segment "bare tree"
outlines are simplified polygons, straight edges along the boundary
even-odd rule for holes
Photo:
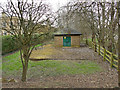
[[[6,16],[4,17],[3,17],[9,27],[9,30],[7,27],[7,29],[3,27],[2,29],[6,31],[12,35],[13,35],[19,47],[22,65],[23,66],[22,79],[21,79],[23,82],[27,80],[26,79],[28,67],[29,58],[36,44],[37,39],[43,35],[47,35],[50,31],[51,30],[44,31],[44,34],[37,33],[41,30],[40,29],[42,26],[43,25],[50,20],[51,10],[50,12],[49,6],[44,3],[43,2],[42,0],[36,3],[32,0],[29,3],[28,0],[17,0],[17,4],[15,4],[12,0],[8,0],[6,7],[0,6],[1,7],[3,11]],[[14,22],[14,17],[16,17],[16,22]],[[8,22],[7,20],[8,20],[10,21]],[[9,18],[7,19],[5,18]]]
[[[119,56],[118,63],[118,82],[119,86],[120,86],[120,9],[120,3],[117,7],[117,3],[113,0],[111,1],[113,2],[88,2],[83,2],[77,1],[71,4],[69,11],[72,14],[68,16],[71,16],[68,21],[69,21],[68,23],[72,22],[72,27],[73,25],[75,29],[77,26],[79,30],[80,28],[82,32],[85,32],[82,34],[89,36],[86,34],[89,34],[89,31],[92,31],[92,33],[90,33],[92,37],[92,41],[94,41],[95,37],[97,37],[98,43],[102,46],[107,49],[111,52],[116,54],[117,47],[116,46],[117,41],[118,43],[118,58]],[[117,36],[119,37],[118,42],[115,38],[115,36]],[[118,7],[118,10],[115,8]],[[66,21],[65,19],[64,23]],[[119,23],[117,23],[118,21]],[[89,29],[88,27],[89,25]]]
[[[117,6],[118,12],[118,85],[120,88],[120,0],[118,3],[118,8]]]

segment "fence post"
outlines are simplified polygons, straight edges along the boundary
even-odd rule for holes
[[[96,42],[95,45],[95,52],[97,52],[96,48],[98,48],[96,46]]]
[[[92,49],[94,45],[92,41],[91,46]]]
[[[111,68],[113,65],[113,52],[111,55]]]
[[[100,46],[99,44],[98,53],[100,56]]]
[[[92,47],[94,50],[94,42],[92,42]]]
[[[106,53],[106,49],[104,47],[104,52],[103,61],[105,61]]]

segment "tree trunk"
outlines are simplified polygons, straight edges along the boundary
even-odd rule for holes
[[[26,82],[27,72],[28,68],[28,64],[29,58],[28,57],[24,55],[24,61],[25,63],[23,67],[22,78],[21,80],[24,82]]]
[[[118,85],[120,88],[120,0],[118,3]]]
[[[101,37],[102,41],[101,39],[101,43],[103,47],[104,49],[105,47],[105,42],[104,38],[105,34],[105,3],[102,4],[101,2],[102,10],[102,28],[101,35],[102,33]]]
[[[85,32],[86,41],[86,45],[88,45],[88,41],[87,34]]]
[[[112,43],[111,39],[109,40],[108,51],[112,52]]]

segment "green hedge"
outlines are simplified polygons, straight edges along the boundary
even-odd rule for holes
[[[14,38],[15,37],[8,35],[10,36],[2,36],[2,55],[15,51],[19,49],[19,47],[17,46],[19,46],[16,42]],[[31,41],[31,45],[36,45],[41,44],[52,39],[53,39],[53,34],[49,33],[51,34],[45,35],[44,35],[38,38],[39,35],[34,35]]]
[[[14,51],[16,51],[18,48],[14,40],[14,37],[10,36],[2,36],[2,54],[4,54]]]

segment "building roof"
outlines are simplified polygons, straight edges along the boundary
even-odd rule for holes
[[[72,35],[77,36],[75,35],[79,36],[77,35],[83,35],[81,33],[71,28],[64,28],[64,29],[57,31],[59,32],[54,33],[55,36],[59,36],[68,35]]]

